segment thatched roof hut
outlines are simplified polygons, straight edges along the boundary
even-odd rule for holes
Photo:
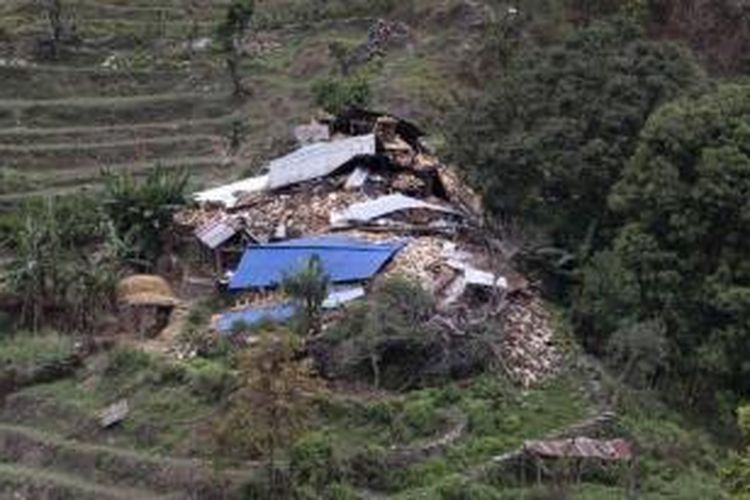
[[[157,275],[147,275],[135,275],[125,278],[118,283],[116,292],[118,303],[133,306],[148,306],[173,307],[179,304],[179,299],[175,296],[166,280]]]

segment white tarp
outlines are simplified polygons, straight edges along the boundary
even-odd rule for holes
[[[456,278],[443,292],[445,298],[442,302],[442,305],[449,305],[456,302],[464,293],[468,287],[473,286],[487,288],[507,289],[508,283],[505,277],[496,275],[490,272],[481,270],[469,263],[474,260],[474,256],[469,252],[458,250],[456,243],[446,242],[443,246],[442,255],[447,265],[461,273]]]
[[[369,172],[366,168],[358,167],[348,177],[344,187],[345,190],[355,190],[360,188],[364,185],[367,180],[369,176]]]
[[[275,189],[302,182],[327,176],[334,172],[343,165],[358,156],[375,154],[375,134],[370,134],[329,142],[322,142],[305,146],[290,154],[272,161],[269,166],[269,188]]]
[[[193,198],[197,201],[203,203],[218,203],[222,204],[227,208],[232,208],[237,204],[238,200],[237,194],[258,192],[267,189],[269,181],[269,175],[254,177],[199,192],[193,194]]]
[[[391,194],[372,200],[353,204],[346,209],[338,212],[332,212],[330,218],[332,225],[337,226],[345,225],[348,223],[361,223],[366,222],[386,216],[400,211],[414,209],[423,209],[441,212],[456,215],[460,214],[455,210],[438,205],[428,203],[418,199],[409,197],[401,194]]]
[[[463,279],[467,285],[473,285],[487,287],[507,288],[508,284],[506,278],[501,276],[497,276],[490,272],[480,270],[467,263],[452,259],[451,259],[446,262],[448,266],[463,273]]]
[[[335,309],[349,302],[356,300],[365,296],[365,292],[364,288],[360,286],[361,287],[351,287],[339,289],[333,289],[323,303],[323,307],[326,309]]]

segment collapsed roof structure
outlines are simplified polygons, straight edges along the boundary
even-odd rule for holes
[[[602,440],[585,437],[577,437],[569,439],[538,441],[529,441],[524,444],[525,453],[542,458],[555,459],[573,458],[582,459],[597,459],[607,461],[627,461],[633,459],[633,450],[630,442],[623,439]]]
[[[236,230],[251,236],[237,266],[226,268],[229,290],[238,295],[238,306],[221,314],[216,323],[218,332],[230,332],[232,321],[254,323],[266,318],[285,320],[294,312],[284,294],[274,293],[269,299],[266,291],[276,289],[286,274],[293,273],[302,262],[316,254],[333,283],[343,283],[354,288],[329,298],[333,308],[366,295],[370,283],[382,276],[403,275],[416,280],[436,297],[439,315],[460,334],[464,325],[480,324],[505,312],[504,297],[512,296],[511,307],[521,308],[526,313],[513,315],[511,321],[534,325],[533,329],[506,323],[502,351],[520,361],[529,355],[546,361],[523,364],[510,374],[526,385],[541,380],[556,364],[548,318],[534,305],[538,300],[534,294],[524,292],[525,282],[493,248],[482,226],[481,198],[463,183],[460,173],[440,161],[422,142],[423,132],[408,121],[381,113],[352,108],[339,116],[295,128],[300,148],[269,163],[261,175],[194,194],[197,205],[176,215],[177,222],[190,228],[204,246],[220,249]],[[513,339],[514,334],[536,338]]]
[[[403,242],[394,242],[374,243],[341,236],[324,236],[296,239],[275,243],[248,247],[237,269],[233,274],[229,284],[230,290],[244,290],[252,288],[264,288],[278,286],[286,276],[291,275],[314,256],[319,257],[323,269],[332,283],[358,282],[370,279],[383,267],[404,244]]]

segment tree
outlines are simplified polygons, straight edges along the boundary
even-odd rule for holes
[[[55,288],[56,266],[55,262],[62,253],[51,204],[47,203],[42,209],[29,205],[25,206],[21,225],[14,236],[15,252],[10,267],[9,277],[10,289],[21,298],[22,304],[20,321],[34,332],[38,331],[44,319],[45,305],[50,301],[48,297],[50,288]]]
[[[312,396],[320,390],[320,386],[307,367],[295,359],[299,341],[285,329],[262,331],[258,344],[240,356],[239,365],[241,387],[232,398],[230,411],[219,423],[216,433],[217,445],[223,450],[234,450],[240,454],[264,458],[267,466],[269,489],[267,498],[286,498],[285,493],[286,488],[279,474],[277,460],[278,452],[289,447],[307,426],[307,418],[312,410]]]
[[[681,393],[696,401],[723,388],[743,397],[750,394],[750,367],[746,360],[746,347],[750,341],[750,270],[746,252],[750,245],[750,99],[750,86],[727,85],[696,99],[685,99],[666,105],[651,117],[643,132],[636,152],[610,196],[611,207],[623,222],[611,249],[619,267],[628,275],[629,296],[634,300],[627,313],[631,319],[639,321],[657,318],[663,323],[668,344],[668,361],[671,382],[683,385]],[[592,313],[592,325],[603,315],[612,314],[612,310],[605,306],[600,313]],[[595,272],[585,285],[597,277]]]
[[[468,168],[469,179],[483,193],[486,207],[500,220],[520,219],[544,229],[551,245],[574,253],[588,243],[595,246],[607,241],[607,230],[613,222],[607,210],[607,195],[635,148],[639,132],[650,114],[656,107],[702,81],[702,74],[688,53],[673,44],[643,40],[638,28],[626,21],[614,23],[599,23],[575,32],[562,44],[540,48],[524,48],[510,63],[504,75],[488,82],[486,92],[479,98],[467,100],[450,121],[447,132],[450,155],[455,162]]]
[[[130,173],[115,174],[107,171],[103,173],[105,189],[104,209],[112,222],[116,233],[130,251],[127,257],[132,263],[147,269],[153,266],[164,251],[165,238],[172,223],[174,212],[186,202],[186,192],[190,176],[185,170],[169,170],[159,167],[149,172],[145,179],[139,183]]]
[[[446,357],[458,352],[445,344],[447,337],[427,322],[434,316],[434,298],[417,284],[405,278],[392,277],[376,284],[366,301],[351,305],[341,319],[326,329],[323,335],[307,343],[308,350],[316,362],[316,367],[323,376],[341,379],[370,380],[375,387],[402,390],[412,388],[431,379],[440,378],[447,370],[438,370],[446,364]]]
[[[250,25],[255,9],[254,0],[232,0],[227,9],[225,18],[219,26],[217,32],[221,50],[225,58],[225,64],[234,89],[234,96],[248,95],[249,91],[244,85],[239,70],[242,52],[241,44]]]
[[[283,290],[297,303],[300,310],[299,319],[299,330],[301,334],[306,335],[310,334],[314,335],[320,333],[322,320],[323,304],[327,296],[330,281],[318,256],[312,256],[297,273],[285,276],[282,285]]]
[[[43,14],[48,26],[48,36],[38,42],[38,49],[42,56],[56,59],[59,55],[59,51],[61,44],[75,40],[75,24],[73,20],[70,16],[66,16],[66,8],[64,7],[63,0],[36,0],[37,5]]]
[[[103,312],[112,307],[112,297],[117,275],[117,263],[107,251],[99,246],[105,231],[103,217],[91,198],[73,196],[54,200],[29,202],[20,209],[21,224],[17,227],[13,235],[14,256],[10,264],[9,281],[11,291],[21,299],[20,324],[36,332],[45,324],[59,329],[90,332]]]

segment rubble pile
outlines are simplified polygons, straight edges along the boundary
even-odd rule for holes
[[[343,63],[347,70],[366,63],[375,57],[384,55],[388,46],[392,44],[397,45],[403,44],[410,36],[409,29],[405,24],[398,22],[391,22],[380,19],[371,26],[369,32],[367,41],[355,48],[350,55],[348,55]]]
[[[330,215],[334,211],[343,209],[350,205],[368,199],[363,193],[336,190],[326,183],[299,189],[291,193],[282,193],[275,196],[267,195],[255,195],[241,199],[236,213],[243,219],[250,232],[258,237],[260,241],[267,241],[274,238],[283,238],[292,235],[318,234],[328,231]]]
[[[398,275],[412,279],[434,295],[441,320],[456,336],[464,336],[467,330],[495,318],[505,327],[499,350],[512,376],[525,386],[539,382],[554,371],[557,360],[549,320],[541,304],[526,288],[526,284],[499,255],[490,255],[482,227],[482,208],[479,196],[463,183],[455,170],[441,163],[421,142],[422,133],[416,126],[394,117],[363,110],[350,110],[342,115],[295,128],[301,148],[270,163],[266,174],[194,194],[198,204],[178,214],[175,221],[199,234],[215,234],[219,229],[201,226],[224,217],[231,217],[232,227],[248,235],[254,243],[247,247],[240,266],[218,270],[231,291],[238,293],[237,307],[223,315],[224,324],[229,314],[255,319],[264,308],[282,316],[290,313],[276,278],[268,274],[282,262],[290,262],[290,256],[320,252],[324,261],[338,268],[325,271],[341,277],[327,302],[330,316],[339,305],[361,298],[370,288],[372,281]],[[243,259],[252,251],[256,259]],[[507,310],[499,305],[510,301]],[[370,252],[364,260],[360,252]],[[382,251],[390,252],[384,260]]]
[[[539,299],[531,294],[520,294],[510,299],[503,322],[504,339],[501,348],[507,367],[512,377],[525,387],[530,387],[542,381],[547,377],[555,372],[559,365],[560,355],[554,346],[552,322],[548,313]]]
[[[435,237],[421,237],[413,240],[398,254],[384,272],[385,275],[402,276],[415,280],[426,290],[437,296],[456,275],[456,271],[447,266],[444,257],[444,241]]]

